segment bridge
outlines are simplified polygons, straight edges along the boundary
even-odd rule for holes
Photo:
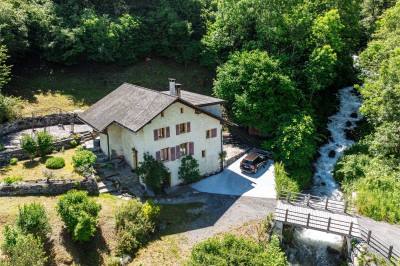
[[[360,242],[368,245],[374,251],[382,256],[386,259],[394,264],[399,263],[400,259],[400,252],[393,249],[393,247],[373,234],[371,230],[368,230],[360,225],[357,219],[354,215],[354,205],[350,202],[331,199],[324,197],[319,197],[308,194],[304,194],[287,191],[281,191],[278,200],[275,210],[275,221],[280,222],[284,224],[306,228],[334,234],[349,238],[355,238]]]

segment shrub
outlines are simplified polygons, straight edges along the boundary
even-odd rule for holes
[[[83,166],[87,167],[92,166],[96,163],[97,157],[91,151],[87,150],[78,150],[76,154],[72,157],[72,163],[75,168],[81,167]]]
[[[5,149],[5,147],[3,143],[0,143],[0,151],[4,151]]]
[[[145,153],[143,162],[140,162],[138,168],[137,166],[136,172],[146,185],[151,187],[154,191],[154,192],[158,194],[162,192],[162,184],[169,179],[169,174],[167,169],[164,164],[155,160],[155,158],[148,153]]]
[[[11,158],[9,164],[12,165],[16,165],[18,163],[18,159],[16,158]]]
[[[75,140],[71,140],[70,143],[71,146],[74,147],[78,146],[78,142],[74,139]]]
[[[232,235],[227,235],[220,238],[217,237],[213,237],[203,242],[199,243],[193,247],[189,261],[187,264],[192,266],[201,265],[266,265],[283,266],[287,265],[287,260],[279,245],[279,241],[277,237],[273,236],[269,244],[265,247],[257,243],[252,240],[240,237],[236,237]]]
[[[2,246],[2,250],[7,256],[5,259],[5,265],[43,265],[47,261],[47,257],[45,256],[44,247],[43,243],[37,238],[30,234],[24,235],[19,231],[12,227],[6,226],[4,230],[4,236],[5,240]],[[0,265],[2,262],[0,260]]]
[[[29,156],[30,160],[33,160],[37,152],[37,145],[33,137],[27,134],[24,134],[21,139],[20,142],[21,147],[28,156]]]
[[[38,149],[39,155],[43,157],[44,156],[46,155],[48,150],[53,146],[54,138],[53,136],[48,133],[44,131],[39,131],[35,133],[35,141]]]
[[[5,122],[10,121],[20,116],[22,107],[23,107],[22,102],[19,98],[5,96],[0,93],[0,123],[4,123]]]
[[[192,183],[200,180],[201,176],[198,168],[199,166],[197,160],[190,155],[187,155],[181,159],[181,166],[179,167],[178,174],[180,179],[184,180],[185,183]]]
[[[65,224],[67,229],[72,235],[73,239],[80,242],[87,241],[95,234],[98,214],[101,208],[101,205],[96,203],[94,200],[87,196],[87,192],[83,191],[71,190],[65,195],[61,196],[57,204],[56,209],[61,218]]]
[[[51,232],[51,227],[49,222],[49,218],[44,207],[42,203],[32,203],[30,204],[25,204],[19,207],[19,212],[16,223],[21,230],[24,234],[31,234],[34,236],[40,238],[43,242],[47,235],[47,234]]]
[[[22,177],[19,177],[14,176],[10,177],[7,177],[2,180],[7,184],[10,184],[22,181],[23,180]]]
[[[65,162],[64,158],[58,157],[55,157],[47,159],[45,164],[46,168],[51,169],[60,169],[64,167],[65,166]]]
[[[282,162],[280,162],[274,164],[274,169],[276,185],[276,189],[278,193],[283,190],[288,191],[290,191],[299,192],[299,188],[297,182],[291,179],[290,179],[286,171]]]
[[[154,220],[157,219],[160,209],[157,205],[150,201],[143,204],[137,199],[131,199],[116,212],[115,216],[115,220],[118,242],[117,249],[120,254],[134,253],[141,247],[147,243],[150,237],[150,234],[154,232],[155,228]]]

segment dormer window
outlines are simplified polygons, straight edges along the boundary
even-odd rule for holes
[[[161,117],[164,117],[164,111],[161,112]]]

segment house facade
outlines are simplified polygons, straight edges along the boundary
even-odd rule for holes
[[[191,154],[198,162],[201,175],[218,171],[220,167],[219,154],[223,151],[222,140],[222,124],[232,124],[222,118],[221,108],[222,100],[181,90],[181,84],[175,84],[175,80],[170,79],[169,91],[159,92],[126,83],[121,86],[84,112],[79,116],[83,121],[100,133],[100,148],[111,159],[123,155],[126,162],[134,169],[143,161],[143,155],[147,152],[167,167],[170,173],[169,185],[174,186],[182,182],[178,176],[178,170],[181,164],[180,159],[185,156]]]

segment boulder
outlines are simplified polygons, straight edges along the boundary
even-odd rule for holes
[[[326,186],[326,183],[325,182],[321,182],[321,186]]]
[[[356,135],[354,130],[346,129],[344,131],[347,139],[351,140],[355,140]]]
[[[346,123],[346,127],[351,127],[352,126],[352,122],[351,121],[347,121]]]
[[[352,113],[351,113],[350,117],[354,118],[358,118],[358,114],[354,112]]]
[[[328,154],[328,155],[330,158],[334,158],[336,154],[336,151],[335,150],[331,150]]]

